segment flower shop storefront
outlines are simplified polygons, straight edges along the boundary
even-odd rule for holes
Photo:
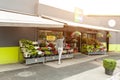
[[[27,57],[31,57],[29,54],[29,53],[24,54],[25,59],[29,62],[26,64],[28,64],[41,61],[44,62],[44,60],[46,61],[58,59],[58,57],[54,48],[55,47],[54,45],[55,37],[57,37],[57,35],[62,34],[65,38],[65,42],[64,40],[65,45],[63,58],[72,58],[73,56],[74,55],[70,53],[75,53],[85,51],[87,50],[82,50],[83,43],[87,43],[90,41],[82,42],[82,38],[87,37],[87,39],[92,37],[93,38],[97,39],[96,35],[100,30],[102,31],[112,31],[114,30],[102,29],[98,29],[90,27],[87,26],[89,25],[83,25],[76,23],[65,21],[66,22],[59,20],[61,21],[49,20],[41,17],[37,17],[25,15],[0,11],[1,16],[0,17],[0,27],[0,45],[0,64],[4,64],[15,63],[21,62],[23,59],[23,58],[20,52],[20,47],[23,52],[24,52],[28,51],[30,49],[31,54],[32,52],[32,57],[36,57],[37,56],[37,58],[34,58],[29,60]],[[36,51],[39,49],[40,52],[41,50],[46,53],[44,56],[43,56],[42,52],[37,53],[37,55],[36,55]],[[39,40],[43,43],[39,45],[39,46],[43,48],[38,48],[38,44],[39,44]],[[18,44],[18,42],[20,39],[22,43],[23,42],[22,44]],[[26,50],[21,47],[27,47],[28,50]],[[26,44],[27,42],[27,46],[24,46],[24,42]],[[32,46],[31,44],[31,40],[36,42],[32,42]],[[28,39],[26,40],[22,40],[23,39]],[[52,51],[54,54],[51,54]],[[49,45],[51,48],[48,47]],[[106,35],[107,32],[105,32]],[[108,37],[107,40],[109,40]],[[36,48],[36,49],[34,48],[35,46]],[[39,55],[40,58],[38,58]],[[51,55],[52,55],[52,57],[50,56]],[[45,42],[46,44],[44,44]],[[91,44],[90,42],[89,44]],[[47,44],[47,48],[46,47]],[[96,42],[97,44],[97,41]],[[54,55],[54,58],[53,56]]]
[[[105,54],[107,49],[106,50],[106,45],[103,45],[102,42],[106,42],[106,37],[104,36],[105,37],[100,37],[99,38],[98,33],[101,33],[99,31],[90,29],[83,28],[75,27],[68,26],[69,30],[69,32],[66,32],[67,36],[65,37],[67,38],[66,41],[72,45],[75,53],[78,52],[80,52],[86,54]],[[75,30],[72,29],[75,28]],[[106,35],[106,33],[103,34]]]
[[[31,64],[35,63],[44,62],[42,63],[49,61],[58,60],[59,57],[58,52],[56,49],[56,41],[57,37],[61,36],[60,35],[64,36],[64,32],[62,28],[60,29],[56,28],[55,30],[55,28],[49,29],[51,28],[47,29],[39,28],[37,30],[37,41],[34,42],[34,41],[29,40],[25,39],[21,39],[19,42],[21,50],[25,59],[26,64]],[[73,49],[68,43],[67,45],[66,41],[64,41],[64,45],[63,52],[61,58],[64,59],[68,58],[72,58],[75,56],[73,55],[74,51]]]
[[[107,51],[109,51],[109,39],[111,36],[112,35],[108,32],[120,32],[119,30],[117,30],[109,28],[94,26],[85,24],[81,24],[73,22],[60,19],[52,17],[47,16],[43,16],[41,17],[45,18],[65,24],[64,30],[62,31],[64,31],[64,35],[66,39],[66,43],[67,43],[72,47],[73,47],[75,53],[77,52],[81,52],[87,54],[106,54]]]
[[[51,39],[55,39],[56,36],[57,38],[57,34],[61,32],[65,38],[64,42],[66,50],[68,47],[68,49],[72,49],[70,50],[74,52],[72,53],[76,53],[81,52],[87,54],[89,51],[89,54],[92,54],[91,52],[98,52],[93,54],[96,54],[98,53],[99,54],[101,53],[98,51],[102,51],[100,52],[104,51],[101,54],[105,54],[104,52],[106,52],[106,46],[101,43],[101,42],[105,41],[103,42],[106,42],[106,36],[103,37],[99,36],[100,31],[96,30],[89,29],[85,28],[76,27],[65,25],[63,29],[56,29],[58,28],[54,29],[56,28],[50,29],[39,29],[38,32],[38,40],[40,40],[40,38],[43,38],[43,41],[47,41],[45,40],[49,37],[51,37]],[[102,31],[104,32],[100,33],[106,35],[106,32]],[[54,35],[55,37],[52,36]],[[101,39],[102,37],[102,41]]]
[[[36,34],[37,33],[36,37],[36,41],[35,42],[28,40],[20,40],[21,49],[24,55],[25,61],[26,59],[26,64],[29,64],[41,62],[45,62],[49,61],[58,60],[58,54],[55,47],[55,41],[58,35],[63,35],[65,39],[64,42],[64,48],[63,52],[62,59],[71,58],[75,57],[73,53],[77,53],[80,52],[84,54],[90,55],[95,54],[106,54],[107,49],[107,45],[109,41],[110,34],[109,33],[108,34],[109,30],[101,30],[104,28],[97,30],[99,29],[92,29],[85,27],[87,28],[82,27],[77,23],[71,24],[65,23],[64,26],[64,28],[37,28]],[[101,42],[105,42],[106,43],[105,45]],[[25,43],[28,46],[24,46]],[[29,52],[31,53],[28,53]]]

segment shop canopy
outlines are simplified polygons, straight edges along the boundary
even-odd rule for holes
[[[4,11],[0,11],[0,27],[33,27],[48,28],[63,28],[64,26],[64,24],[62,23],[57,22],[52,20],[44,19],[40,17],[26,15],[14,13]]]
[[[75,27],[79,27],[91,29],[95,30],[108,31],[120,32],[120,30],[119,30],[108,28],[96,26],[85,24],[76,23],[71,21],[68,21],[56,18],[43,15],[42,17],[48,19],[62,23],[63,23],[69,26]]]

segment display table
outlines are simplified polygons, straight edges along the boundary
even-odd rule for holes
[[[44,64],[45,60],[45,57],[41,57],[39,58],[26,58],[25,60],[25,64],[30,64],[43,62]]]
[[[99,51],[95,52],[88,52],[88,55],[99,54],[106,54],[106,51]]]
[[[39,46],[37,42],[35,42],[28,40],[22,39],[24,40],[20,40],[19,42],[21,51],[22,52],[25,59],[25,64],[31,64],[43,62],[43,63],[46,62],[56,60],[60,59],[59,58],[59,56],[57,50],[55,49],[53,44],[49,43],[49,45],[48,46],[40,47]],[[73,49],[69,49],[71,48],[67,49],[64,49],[63,52],[61,59],[72,58],[73,58],[74,54],[73,56]]]
[[[46,56],[45,58],[45,62],[49,61],[58,60],[59,56],[60,55],[57,55],[53,56]],[[73,58],[74,57],[73,53],[69,54],[65,54],[61,56],[61,59]]]
[[[42,63],[50,61],[58,60],[59,56],[60,55],[55,55],[53,56],[45,56],[37,58],[25,58],[25,64],[31,64],[38,63],[42,62]],[[61,59],[66,59],[75,57],[74,56],[74,54],[72,53],[70,54],[66,54],[62,55]]]

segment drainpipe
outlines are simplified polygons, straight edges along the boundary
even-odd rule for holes
[[[107,52],[109,52],[109,37],[107,37],[108,33],[109,34],[108,30],[106,33],[106,42]]]

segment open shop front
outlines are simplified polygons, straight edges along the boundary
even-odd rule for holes
[[[61,34],[64,38],[64,47],[63,54],[68,54],[73,53],[73,49],[70,45],[69,47],[69,44],[66,43],[66,37],[64,36],[64,32],[62,31],[48,30],[39,30],[38,33],[38,40],[39,46],[42,48],[40,49],[45,48],[50,49],[52,51],[51,55],[57,55],[58,54],[56,50],[56,40]]]
[[[88,54],[87,52],[95,52],[93,48],[96,48],[96,45],[98,45],[99,49],[100,50],[106,51],[105,52],[101,53],[102,54],[106,54],[104,53],[107,51],[106,50],[105,46],[101,45],[100,47],[101,42],[99,41],[106,41],[105,35],[104,37],[102,37],[104,39],[100,40],[98,39],[102,39],[101,38],[100,36],[99,38],[98,33],[101,33],[97,30],[88,29],[86,28],[76,27],[69,25],[65,25],[63,29],[47,29],[41,30],[41,28],[38,32],[39,37],[38,35],[39,39],[40,38],[40,34],[42,38],[44,35],[43,42],[45,41],[50,42],[48,39],[49,38],[51,38],[51,40],[54,39],[55,41],[55,36],[56,38],[58,34],[61,33],[62,33],[65,38],[64,42],[65,46],[65,48],[63,49],[70,49],[70,51],[74,52],[72,53],[77,53],[81,52],[87,54]],[[63,51],[63,55],[65,51],[66,53],[66,50]],[[102,34],[106,34],[106,32],[105,32]],[[89,51],[87,51],[88,49],[89,48],[90,48]],[[49,35],[53,35],[51,36]],[[54,35],[54,38],[53,36]],[[54,43],[55,45],[55,42]]]
[[[55,40],[56,40],[58,35],[63,35],[65,39],[64,42],[64,48],[63,52],[62,59],[69,58],[73,58],[74,54],[72,53],[77,53],[81,52],[85,54],[106,54],[107,48],[107,46],[105,46],[100,42],[105,41],[107,45],[109,37],[107,37],[109,31],[116,31],[114,30],[109,30],[106,28],[101,28],[97,27],[100,29],[92,28],[91,30],[91,26],[87,28],[83,26],[89,26],[87,25],[81,25],[77,23],[69,23],[65,24],[64,23],[64,28],[37,28],[37,37],[35,42],[32,42],[27,40],[31,47],[31,44],[33,48],[36,47],[34,48],[36,49],[31,49],[34,50],[29,53],[24,51],[24,48],[23,50],[26,61],[26,64],[30,64],[34,63],[43,62],[49,61],[58,60],[58,54],[56,50],[55,43],[56,45]],[[23,43],[24,45],[24,41],[23,39]],[[103,40],[100,40],[101,39]]]
[[[55,21],[62,23],[66,24],[65,25],[64,31],[66,36],[66,42],[71,43],[69,44],[73,45],[75,51],[77,52],[81,52],[87,54],[106,54],[107,51],[108,53],[109,49],[109,39],[111,34],[109,33],[112,32],[120,32],[120,30],[119,30],[108,28],[96,26],[85,24],[81,24],[69,21],[68,21],[61,19],[48,16],[45,16],[45,15],[41,17],[45,18]],[[72,33],[73,34],[76,33],[73,37]]]
[[[56,49],[56,40],[59,35],[65,36],[64,35],[64,31],[63,31],[59,29],[55,30],[57,29],[53,30],[55,29],[44,29],[38,28],[37,35],[38,33],[37,41],[33,42],[35,41],[26,40],[24,39],[20,40],[20,45],[22,52],[23,52],[26,64],[29,64],[41,62],[45,62],[49,61],[58,60],[59,57],[58,52]],[[61,58],[64,59],[69,58],[73,58],[74,54],[73,56],[73,51],[74,51],[72,47],[68,44],[66,42],[66,38],[64,41],[64,47],[63,52]]]

